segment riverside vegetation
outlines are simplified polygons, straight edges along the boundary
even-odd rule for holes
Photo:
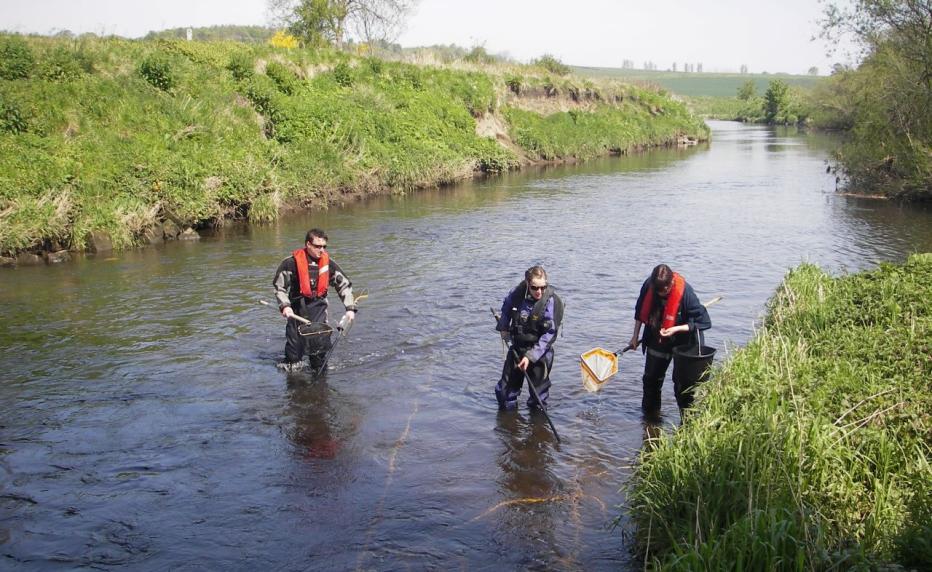
[[[640,546],[653,566],[674,570],[868,570],[927,569],[932,553],[932,254],[914,255],[903,265],[883,264],[876,270],[834,278],[808,264],[791,271],[769,305],[769,314],[756,337],[716,371],[700,391],[700,401],[679,429],[648,443],[637,468],[628,499]]]
[[[708,137],[708,128],[679,102],[654,90],[611,82],[596,82],[557,75],[540,66],[503,66],[472,64],[421,66],[325,49],[308,50],[232,42],[134,41],[112,38],[57,39],[6,35],[0,43],[0,256],[35,251],[123,248],[180,236],[181,231],[222,224],[233,217],[268,222],[286,208],[319,208],[357,196],[435,186],[484,173],[495,173],[539,162],[575,160]]]

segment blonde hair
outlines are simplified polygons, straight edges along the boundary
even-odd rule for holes
[[[535,265],[526,270],[525,275],[525,280],[529,285],[533,278],[541,278],[547,281],[547,276],[546,272],[543,267],[539,265]]]

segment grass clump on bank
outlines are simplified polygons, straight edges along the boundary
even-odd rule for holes
[[[888,565],[921,568],[932,560],[932,254],[914,255],[903,265],[884,264],[876,270],[834,279],[810,264],[793,270],[772,300],[764,327],[749,345],[735,354],[701,390],[701,401],[679,430],[663,437],[642,456],[628,499],[640,546],[647,559],[659,568],[688,570],[877,569]]]
[[[274,220],[283,208],[322,208],[350,197],[430,187],[542,160],[568,160],[632,148],[675,143],[678,135],[706,138],[709,131],[674,102],[651,91],[629,87],[600,91],[590,83],[567,78],[554,79],[540,67],[479,65],[424,66],[360,56],[329,49],[311,50],[232,42],[132,41],[113,38],[59,39],[0,35],[0,244],[0,257],[28,250],[83,250],[103,230],[117,248],[176,237],[180,229],[218,225],[229,219]],[[521,133],[514,143],[508,133]]]

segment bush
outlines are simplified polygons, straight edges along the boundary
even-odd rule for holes
[[[494,58],[488,54],[484,47],[480,46],[476,46],[463,57],[466,62],[477,64],[489,64],[494,62]]]
[[[266,75],[274,81],[279,91],[287,95],[292,95],[298,91],[299,85],[298,79],[292,71],[284,65],[278,62],[269,62],[266,68]]]
[[[405,69],[402,75],[402,80],[416,90],[419,90],[423,88],[423,83],[420,71],[412,66]]]
[[[24,79],[30,76],[34,69],[35,65],[35,61],[32,53],[29,47],[24,40],[18,37],[9,37],[0,41],[0,79],[12,80],[17,79]]]
[[[253,64],[253,59],[245,52],[234,53],[226,67],[237,81],[241,81],[254,75]]]
[[[344,62],[341,62],[334,67],[333,72],[334,81],[339,85],[345,87],[350,87],[353,83],[353,79],[352,72],[348,65]]]
[[[169,91],[176,85],[177,80],[172,63],[168,56],[164,54],[156,52],[146,57],[140,65],[139,72],[143,77],[148,82],[155,87],[164,91]]]
[[[543,68],[551,73],[562,76],[570,73],[570,68],[552,55],[547,54],[532,62],[532,64]]]
[[[39,75],[46,79],[54,81],[63,81],[75,79],[83,74],[93,72],[93,65],[87,54],[82,51],[76,51],[60,46],[51,51],[39,67]]]
[[[521,91],[522,81],[521,77],[515,75],[506,77],[505,82],[506,85],[514,94],[519,95]]]
[[[0,94],[0,131],[14,134],[23,133],[28,130],[28,123],[19,105],[15,102],[7,98]]]
[[[382,60],[375,58],[366,58],[366,64],[370,71],[374,76],[380,76],[384,68]]]

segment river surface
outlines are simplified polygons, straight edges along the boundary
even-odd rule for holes
[[[620,360],[620,372],[597,394],[585,392],[577,356],[596,345],[616,350],[630,338],[637,289],[655,264],[665,262],[684,275],[703,300],[724,296],[710,311],[714,326],[706,339],[721,360],[750,338],[768,300],[788,268],[808,260],[838,274],[932,250],[932,212],[836,195],[825,162],[834,140],[824,137],[714,121],[713,144],[513,174],[442,190],[382,198],[282,220],[274,226],[230,227],[197,243],[178,243],[50,267],[0,272],[0,551],[3,570],[108,569],[163,570],[636,569],[624,518],[612,528],[646,430],[639,411],[642,356],[628,353]],[[272,272],[312,225],[328,229],[332,256],[369,296],[323,379],[277,370],[284,343],[283,319],[256,300],[271,300]],[[502,348],[489,315],[529,265],[543,264],[566,303],[566,317],[557,348],[549,411],[563,441],[557,444],[543,418],[528,413],[522,395],[519,413],[498,414],[492,390],[501,370]],[[669,378],[664,389],[664,426],[679,422]]]

